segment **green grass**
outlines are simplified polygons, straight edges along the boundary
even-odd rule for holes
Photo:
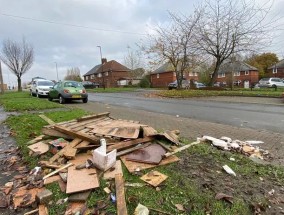
[[[39,110],[49,109],[56,108],[60,108],[65,107],[60,104],[48,101],[47,99],[41,98],[32,97],[26,92],[10,92],[0,96],[0,103],[4,108],[4,110],[9,112],[16,111],[20,112],[24,111]]]
[[[249,89],[234,89],[233,91],[229,90],[220,91],[206,90],[167,90],[161,91],[157,94],[164,97],[185,98],[196,97],[217,96],[236,96],[257,97],[281,97],[284,90],[283,88],[279,88],[276,92],[274,89],[253,89],[252,91]]]
[[[111,93],[126,92],[131,92],[136,90],[139,88],[129,87],[123,87],[119,88],[101,88],[89,89],[86,91],[90,92],[103,93]]]

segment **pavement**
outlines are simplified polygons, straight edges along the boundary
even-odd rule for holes
[[[273,164],[284,165],[284,134],[276,133],[264,130],[261,130],[246,128],[231,126],[218,123],[207,122],[189,118],[184,118],[177,116],[170,116],[170,115],[154,113],[146,111],[116,106],[94,102],[88,102],[87,104],[77,103],[67,104],[70,106],[80,108],[93,113],[110,112],[112,117],[119,119],[123,119],[139,121],[144,124],[150,125],[159,131],[168,130],[180,130],[180,136],[195,141],[197,137],[200,137],[206,135],[212,136],[217,138],[223,136],[229,137],[233,139],[246,140],[260,140],[264,142],[260,147],[269,151],[273,159]],[[279,99],[269,98],[253,98],[238,97],[238,101],[232,97],[227,97],[227,102],[255,102],[253,103],[262,102],[267,102],[267,104],[276,104],[283,105],[279,103]],[[223,101],[225,101],[226,97],[218,97]],[[216,101],[218,98],[212,98]]]

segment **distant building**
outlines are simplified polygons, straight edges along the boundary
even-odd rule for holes
[[[114,60],[112,60],[108,62],[107,59],[103,58],[102,61],[104,63],[95,66],[89,71],[85,74],[83,75],[84,81],[90,81],[94,82],[99,83],[101,87],[105,86],[106,88],[119,86],[120,80],[123,79],[128,79],[130,70],[125,66],[121,64]]]
[[[254,84],[258,83],[259,79],[259,73],[258,69],[250,65],[240,61],[236,61],[232,62],[227,62],[221,65],[221,66],[218,72],[218,76],[216,80],[215,84],[222,86],[230,86],[233,84],[234,86],[247,87],[247,88],[253,85]]]
[[[275,64],[270,66],[268,69],[267,73],[267,77],[273,77],[284,78],[284,59],[282,59],[282,60]]]
[[[175,72],[173,67],[171,63],[165,63],[160,67],[150,74],[150,79],[152,88],[153,87],[167,87],[169,83],[171,83],[178,79],[176,77],[176,72]],[[197,81],[199,80],[199,72],[195,71],[184,71],[184,74],[183,79]]]

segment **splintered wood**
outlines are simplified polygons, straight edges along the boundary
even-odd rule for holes
[[[125,198],[124,181],[122,174],[116,174],[115,177],[116,194],[117,200],[117,215],[126,215],[128,214],[126,204]]]

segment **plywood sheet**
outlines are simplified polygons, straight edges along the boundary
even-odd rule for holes
[[[148,126],[144,126],[142,127],[143,131],[143,135],[144,137],[148,136],[152,136],[157,134],[158,132],[152,127]]]
[[[126,215],[128,214],[126,204],[125,197],[124,180],[122,174],[116,174],[115,177],[116,194],[117,200],[117,215]]]
[[[169,177],[157,171],[150,171],[150,172],[142,176],[140,179],[151,185],[155,187],[159,186],[162,182],[168,178]]]
[[[35,198],[37,194],[43,190],[43,188],[35,188],[27,190],[26,187],[20,187],[16,192],[13,197],[14,207],[14,209],[21,207],[25,207],[30,205],[35,202]]]
[[[39,208],[38,214],[41,215],[48,215],[49,214],[48,211],[47,207],[44,205],[39,205],[39,206],[38,210]]]
[[[159,164],[162,159],[163,155],[167,152],[166,151],[163,147],[158,144],[151,144],[151,145],[141,149],[136,150],[133,152],[129,153],[126,157],[127,160],[133,161],[146,163],[153,164]]]
[[[131,161],[127,161],[126,158],[127,155],[125,155],[120,157],[121,160],[124,164],[128,170],[128,171],[132,173],[133,172],[137,171],[138,169],[141,170],[152,168],[154,168],[154,167],[168,164],[179,161],[180,160],[177,156],[173,155],[167,158],[164,158],[158,165],[142,163]]]
[[[119,160],[117,160],[115,166],[112,168],[111,168],[104,173],[104,179],[106,179],[106,180],[115,178],[115,175],[118,174],[123,174],[122,170],[121,161]]]
[[[93,189],[99,187],[99,182],[96,169],[92,168],[90,169],[86,169],[76,170],[75,167],[80,164],[85,163],[87,159],[91,159],[92,157],[93,156],[89,155],[85,154],[80,154],[76,156],[74,160],[71,161],[74,165],[68,168],[67,186],[66,191],[67,194]]]
[[[39,153],[40,155],[45,153],[48,152],[49,148],[49,146],[43,142],[39,142],[37,143],[36,143],[32,145],[28,146],[29,149],[36,153]]]

